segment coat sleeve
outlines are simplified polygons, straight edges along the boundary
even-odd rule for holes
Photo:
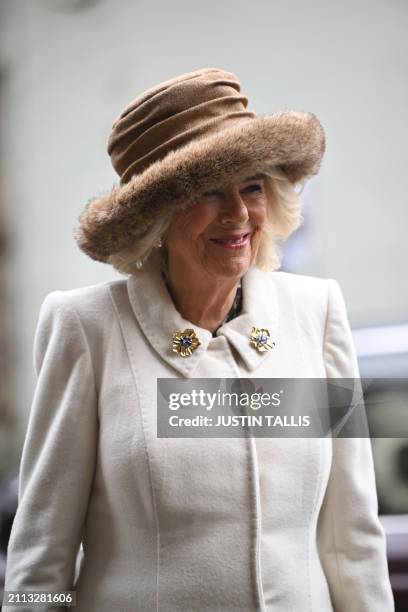
[[[395,610],[388,572],[384,531],[378,517],[378,506],[373,459],[370,438],[335,438],[326,441],[332,444],[332,464],[318,525],[318,539],[319,553],[328,582],[335,612],[391,612]],[[324,354],[327,378],[360,378],[357,360],[343,296],[336,280],[329,279],[327,316],[324,343]]]
[[[5,590],[46,590],[50,591],[73,590],[76,560],[94,472],[98,425],[97,410],[97,396],[90,352],[81,322],[66,292],[54,291],[45,298],[41,307],[34,342],[34,363],[37,381],[32,402],[20,465],[18,505],[8,545]],[[5,609],[14,609],[6,605]]]

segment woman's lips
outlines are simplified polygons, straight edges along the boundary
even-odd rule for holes
[[[224,248],[235,249],[243,248],[249,243],[250,237],[250,233],[246,233],[238,237],[237,236],[233,237],[217,238],[211,239],[211,241],[220,246]]]

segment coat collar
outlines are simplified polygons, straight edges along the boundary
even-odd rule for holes
[[[145,337],[155,351],[171,366],[185,377],[192,377],[205,353],[212,343],[219,343],[219,337],[224,336],[239,354],[247,369],[253,371],[273,354],[274,350],[262,353],[250,345],[250,335],[252,326],[269,329],[272,341],[276,341],[278,324],[278,303],[272,273],[264,272],[252,265],[242,280],[243,301],[241,315],[220,326],[214,338],[210,331],[200,327],[183,318],[177,311],[160,272],[160,253],[156,250],[136,275],[131,275],[127,281],[128,296],[134,313]],[[171,342],[174,331],[182,331],[187,328],[193,328],[202,344],[190,356],[183,358],[171,351]]]

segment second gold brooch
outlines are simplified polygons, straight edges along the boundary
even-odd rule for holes
[[[270,344],[270,334],[267,329],[263,328],[252,327],[250,338],[250,344],[260,352],[266,352],[274,348],[276,343],[273,340]]]

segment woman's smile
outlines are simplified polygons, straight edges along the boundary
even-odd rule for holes
[[[224,237],[219,237],[210,239],[213,243],[220,247],[234,250],[243,248],[249,243],[250,239],[250,232],[233,235],[228,235]]]

